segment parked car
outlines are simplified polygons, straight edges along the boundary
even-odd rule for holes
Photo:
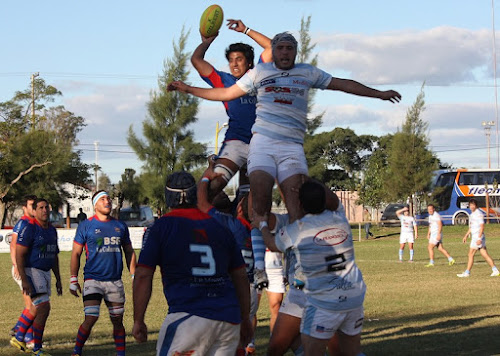
[[[407,204],[399,203],[393,203],[388,205],[382,213],[381,220],[381,226],[399,226],[400,224],[399,220],[396,214],[396,211],[403,208],[403,207],[407,206]]]
[[[142,206],[138,207],[132,207],[124,208],[120,210],[119,219],[123,221],[130,227],[148,227],[152,225],[155,221],[152,210],[149,206]]]

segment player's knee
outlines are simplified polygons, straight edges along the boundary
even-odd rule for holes
[[[225,165],[220,163],[215,165],[214,170],[215,173],[220,174],[220,176],[225,182],[227,184],[235,174],[235,172],[231,169]]]
[[[33,297],[32,300],[32,304],[36,312],[36,314],[48,314],[50,311],[50,299],[49,295],[45,293],[46,294],[39,294]]]
[[[117,306],[110,306],[108,307],[109,315],[112,321],[115,320],[121,319],[123,318],[124,310],[124,305],[121,305]]]
[[[87,305],[89,306],[84,306],[84,312],[86,319],[95,319],[99,318],[100,312],[100,305]]]

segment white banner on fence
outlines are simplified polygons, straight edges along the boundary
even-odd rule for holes
[[[71,229],[57,229],[58,237],[58,244],[60,251],[71,251],[76,230],[75,227]],[[142,249],[142,241],[145,230],[145,227],[130,227],[129,230],[131,242],[134,249]],[[10,253],[10,244],[12,237],[12,229],[0,229],[0,253]]]

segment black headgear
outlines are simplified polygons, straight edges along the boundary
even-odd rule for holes
[[[175,208],[181,205],[195,205],[197,201],[197,188],[196,183],[192,175],[184,171],[178,171],[180,172],[175,172],[168,176],[166,183],[165,190],[165,198],[167,207],[171,208]]]

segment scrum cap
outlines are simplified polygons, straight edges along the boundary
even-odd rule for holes
[[[276,46],[279,42],[283,42],[283,41],[292,43],[296,49],[298,44],[297,41],[293,35],[287,32],[283,32],[275,35],[271,42],[273,50],[274,50]]]
[[[187,172],[183,171],[178,171],[180,172],[175,172],[168,176],[166,183],[165,190],[165,198],[167,207],[171,208],[175,208],[182,205],[195,205],[197,201],[197,188],[196,183],[192,175]]]

